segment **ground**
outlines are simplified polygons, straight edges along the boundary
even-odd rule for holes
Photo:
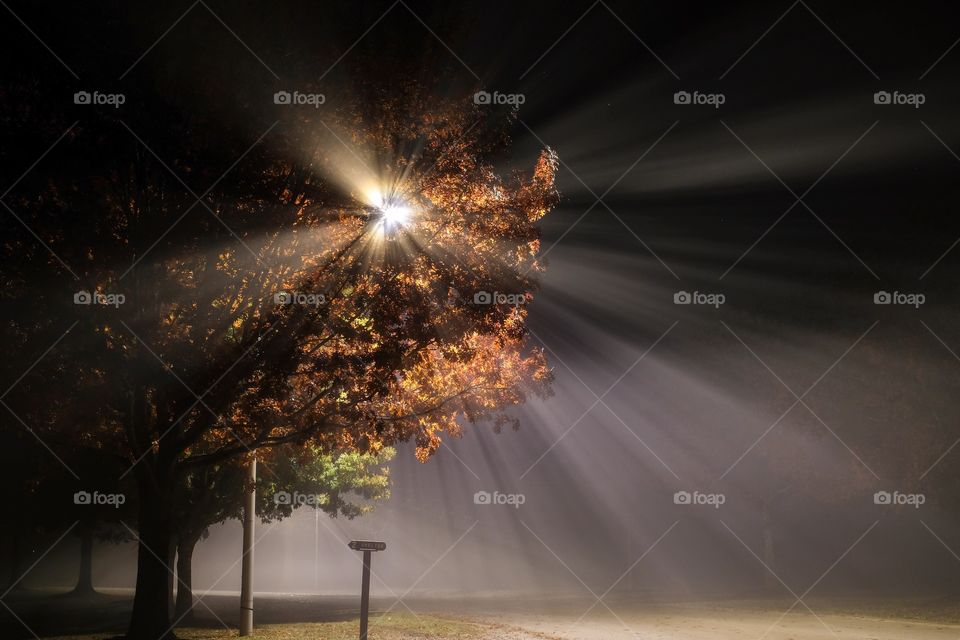
[[[408,614],[375,617],[370,626],[368,636],[370,640],[485,640],[491,636],[487,633],[490,629],[484,625],[429,616],[415,616]],[[305,623],[264,625],[257,628],[250,640],[356,640],[358,633],[357,621]],[[177,636],[183,640],[215,640],[238,637],[237,631],[232,629],[193,628],[177,629]],[[49,640],[107,640],[116,634],[90,634],[79,636],[61,636]]]
[[[618,620],[612,614],[589,616],[578,622],[576,617],[549,615],[512,615],[501,618],[503,624],[516,626],[530,632],[542,633],[547,637],[568,640],[623,640],[639,638],[646,640],[736,640],[743,638],[758,640],[879,640],[944,640],[960,638],[960,625],[865,617],[851,615],[818,613],[816,617],[806,611],[785,615],[779,610],[742,610],[735,608],[715,610],[687,606],[679,607],[665,606],[657,610],[637,611],[617,611]]]
[[[600,604],[580,619],[594,601],[578,597],[514,596],[436,597],[409,597],[399,604],[392,598],[374,598],[370,622],[370,640],[666,640],[917,640],[960,639],[960,607],[957,599],[824,599],[807,601],[815,615],[800,605],[785,615],[791,600],[739,600],[680,602],[654,602],[625,597],[607,598],[612,613]],[[272,594],[258,597],[255,640],[351,640],[357,637],[356,597]],[[76,602],[46,594],[19,595],[11,604],[41,639],[101,640],[115,637],[121,632],[129,612],[129,597],[103,594],[94,601]],[[195,624],[176,630],[183,640],[213,640],[236,637],[236,595],[206,594]],[[22,627],[0,617],[0,638],[33,638]],[[65,636],[67,630],[81,630],[84,634]],[[58,615],[49,615],[54,606]]]

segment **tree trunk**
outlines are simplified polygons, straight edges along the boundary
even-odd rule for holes
[[[174,617],[175,621],[181,622],[194,620],[194,600],[192,586],[192,557],[197,543],[199,539],[199,535],[187,535],[180,538],[177,548],[177,587],[176,604]]]
[[[82,523],[78,529],[78,534],[80,538],[80,562],[78,579],[75,587],[72,593],[78,596],[89,596],[97,593],[93,587],[92,576],[93,534],[93,527]]]
[[[174,553],[172,523],[168,500],[147,483],[140,483],[140,491],[138,565],[135,596],[127,640],[168,640],[176,638],[171,628],[170,611],[170,597],[173,574],[171,567]]]

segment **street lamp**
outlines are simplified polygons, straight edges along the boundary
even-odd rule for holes
[[[411,212],[409,207],[402,204],[387,204],[378,208],[384,228],[388,231],[392,231],[407,224],[410,218]]]
[[[410,223],[413,213],[412,207],[406,202],[392,193],[388,196],[381,189],[373,189],[367,192],[366,200],[372,207],[371,217],[375,227],[383,236],[389,237]]]

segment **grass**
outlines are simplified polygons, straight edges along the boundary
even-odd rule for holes
[[[369,625],[368,640],[478,640],[487,636],[489,628],[476,624],[424,615],[416,617],[405,614],[391,614],[382,617],[372,616]],[[353,620],[344,622],[306,623],[265,625],[255,627],[251,640],[357,640],[360,622]],[[218,640],[238,637],[238,630],[185,628],[177,628],[176,633],[181,640]],[[86,635],[60,636],[52,640],[104,640],[118,637],[115,633]]]

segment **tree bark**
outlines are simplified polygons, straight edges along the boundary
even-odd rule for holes
[[[92,576],[93,534],[93,527],[82,523],[78,529],[78,534],[80,538],[80,562],[78,579],[72,593],[79,596],[89,596],[97,593],[93,587]]]
[[[148,483],[140,482],[138,566],[134,604],[126,640],[170,640],[176,637],[171,628],[170,612],[171,604],[170,597],[173,575],[171,567],[174,553],[172,519],[169,508],[169,501]]]
[[[191,621],[194,616],[194,600],[192,586],[192,557],[200,535],[186,535],[180,537],[177,548],[177,587],[176,604],[174,618],[177,622]]]

